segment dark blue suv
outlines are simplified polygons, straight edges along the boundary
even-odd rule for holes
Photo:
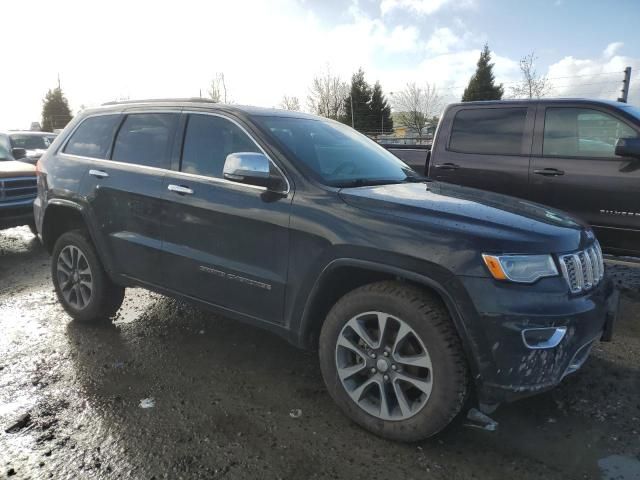
[[[319,117],[293,112],[216,104],[199,100],[121,102],[82,112],[56,140],[39,162],[38,193],[34,208],[38,232],[52,255],[52,278],[59,299],[69,315],[80,322],[112,317],[123,301],[125,287],[142,287],[191,302],[277,333],[299,347],[317,348],[328,392],[347,415],[371,432],[406,442],[437,434],[460,412],[472,390],[483,411],[491,411],[498,403],[551,388],[584,363],[594,342],[610,336],[617,296],[606,276],[599,245],[588,227],[556,210],[519,199],[424,179],[387,151],[345,125]]]

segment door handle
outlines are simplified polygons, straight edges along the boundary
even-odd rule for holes
[[[193,195],[194,191],[190,188],[178,185],[171,184],[167,187],[169,191],[171,191],[177,193],[181,195]]]
[[[440,164],[435,164],[434,167],[438,169],[445,170],[456,170],[460,168],[460,166],[456,164],[452,163],[444,163]]]
[[[553,168],[546,168],[542,169],[538,169],[534,170],[534,174],[545,176],[560,176],[564,175],[565,172],[561,170]]]
[[[101,170],[91,169],[89,172],[89,174],[95,177],[100,178],[105,178],[109,177],[109,174],[106,172]]]

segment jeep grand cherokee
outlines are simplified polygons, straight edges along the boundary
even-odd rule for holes
[[[202,100],[121,102],[82,112],[56,140],[39,162],[38,196],[34,207],[38,230],[52,257],[52,278],[60,303],[76,321],[92,321],[115,315],[123,300],[125,287],[139,286],[182,299],[277,333],[298,346],[319,349],[321,370],[329,393],[344,412],[361,426],[387,438],[408,441],[435,435],[458,415],[472,389],[485,412],[504,401],[551,388],[582,365],[595,341],[609,334],[616,296],[606,276],[600,248],[591,230],[563,213],[519,199],[423,179],[389,152],[345,125],[319,117],[285,111],[214,104]]]

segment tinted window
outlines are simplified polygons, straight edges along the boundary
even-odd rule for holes
[[[638,136],[628,125],[612,116],[596,110],[577,108],[547,108],[545,115],[543,154],[551,156],[578,157],[584,156],[591,157],[615,157],[615,144],[619,138],[627,138]]]
[[[118,161],[140,165],[167,168],[169,164],[171,142],[175,133],[178,118],[178,114],[168,113],[154,113],[150,114],[129,114],[118,132],[115,144],[112,159]]]
[[[293,157],[316,178],[327,185],[346,187],[370,184],[397,183],[416,180],[416,174],[403,162],[373,141],[351,128],[337,122],[288,117],[274,117],[260,116],[255,119],[264,127],[289,155]]]
[[[10,136],[11,142],[13,148],[23,148],[28,150],[43,149],[47,149],[52,142],[48,137],[41,135],[19,134],[14,134]]]
[[[223,167],[228,154],[241,152],[251,152],[260,153],[259,147],[235,124],[223,118],[209,115],[190,115],[187,126],[183,148],[182,163],[181,171],[189,173],[222,178]]]
[[[454,118],[449,146],[449,150],[466,153],[516,155],[521,153],[522,141],[524,134],[527,108],[488,108],[486,109],[464,109],[459,111]]]
[[[113,140],[113,134],[121,117],[118,115],[104,115],[88,118],[82,122],[72,135],[65,148],[64,152],[70,154],[105,159]]]

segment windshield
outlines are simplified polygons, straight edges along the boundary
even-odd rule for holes
[[[6,160],[10,160],[11,158],[11,156],[6,148],[1,144],[0,145],[0,161]]]
[[[38,135],[25,135],[15,134],[10,136],[11,140],[12,148],[23,148],[27,150],[47,149],[53,141],[52,137],[48,136]]]
[[[373,141],[344,125],[331,121],[285,117],[276,117],[266,116],[256,118],[257,122],[271,133],[281,146],[294,157],[318,180],[323,184],[338,187],[350,187],[421,180],[422,178],[407,165]]]

